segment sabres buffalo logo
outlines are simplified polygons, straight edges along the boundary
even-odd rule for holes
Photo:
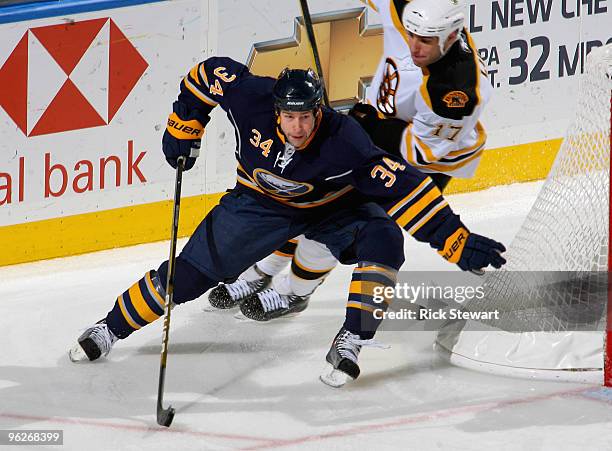
[[[465,92],[461,91],[451,91],[444,96],[442,100],[445,102],[448,108],[463,108],[469,102],[469,98]]]
[[[262,169],[256,169],[253,174],[255,181],[262,189],[271,194],[278,197],[291,198],[303,195],[313,190],[313,186],[307,183],[299,182],[286,179]]]

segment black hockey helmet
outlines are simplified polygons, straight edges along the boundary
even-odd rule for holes
[[[298,112],[315,110],[320,107],[323,95],[323,89],[321,81],[315,72],[311,69],[306,70],[285,68],[278,77],[273,89],[274,102],[277,112],[282,111],[293,111]]]

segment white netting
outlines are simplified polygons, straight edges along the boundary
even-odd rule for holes
[[[592,331],[602,330],[605,325],[606,278],[608,250],[610,144],[610,120],[612,81],[612,44],[593,51],[588,58],[585,73],[580,80],[579,99],[576,117],[561,147],[552,169],[523,225],[506,253],[508,263],[504,269],[485,274],[487,297],[467,304],[466,309],[474,311],[500,311],[500,319],[483,324],[449,323],[439,331],[437,344],[451,353],[455,359],[466,359],[473,364],[500,365],[510,369],[523,368],[530,370],[561,369],[589,369],[602,367],[603,334]]]

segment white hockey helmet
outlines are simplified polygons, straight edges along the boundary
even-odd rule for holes
[[[462,0],[411,0],[405,7],[402,16],[402,22],[404,27],[409,31],[420,36],[439,38],[439,44],[442,54],[445,54],[444,45],[448,37],[451,33],[462,29],[465,21],[465,6]]]

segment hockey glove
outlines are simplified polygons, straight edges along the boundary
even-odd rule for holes
[[[194,166],[196,159],[199,155],[201,140],[204,133],[204,127],[211,118],[202,114],[197,110],[189,110],[186,104],[177,101],[173,103],[173,113],[169,116],[166,129],[162,139],[162,148],[167,161],[173,168],[177,168],[177,160],[179,156],[187,157],[184,170],[189,170]]]
[[[505,258],[500,254],[506,251],[505,246],[501,243],[480,235],[468,232],[466,228],[460,227],[451,235],[446,240],[443,249],[437,252],[451,263],[456,263],[463,271],[476,271],[491,266],[495,268],[501,268],[506,262]]]
[[[370,136],[371,135],[376,124],[379,119],[377,110],[371,105],[363,103],[356,103],[351,109],[348,113],[348,115],[354,118]]]

